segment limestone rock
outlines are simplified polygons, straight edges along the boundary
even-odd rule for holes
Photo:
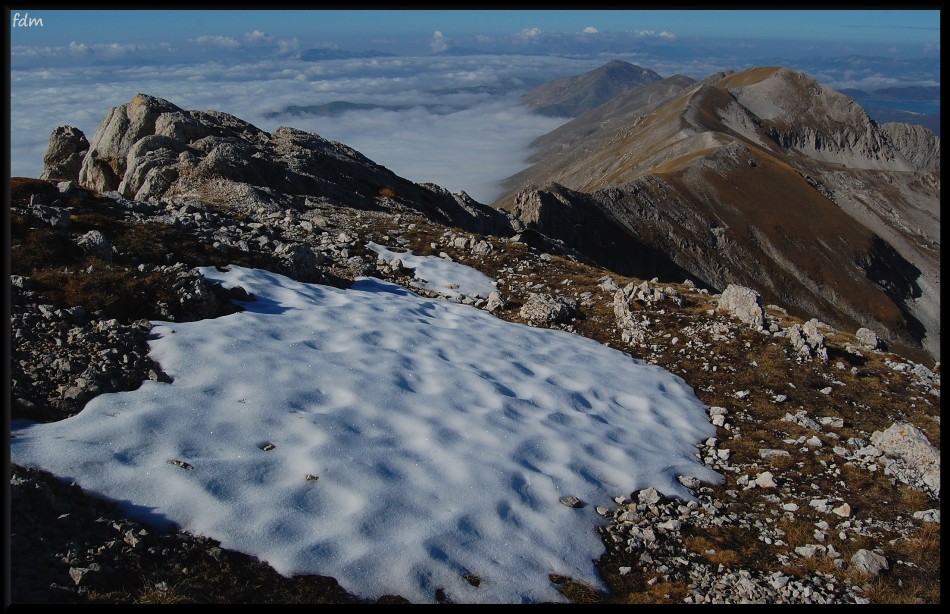
[[[107,261],[111,261],[114,253],[114,249],[110,240],[100,231],[96,230],[92,230],[79,237],[76,242],[82,248],[86,251],[95,255]]]
[[[496,290],[489,293],[488,299],[485,307],[488,312],[493,312],[499,309],[504,309],[507,303],[507,302],[503,296],[499,291]]]
[[[904,481],[923,488],[939,499],[940,493],[940,450],[931,445],[925,434],[912,424],[899,421],[883,431],[876,431],[871,436],[871,443],[887,457],[898,460],[885,469],[895,474]]]
[[[865,348],[871,350],[875,350],[880,348],[880,341],[875,332],[867,328],[862,327],[856,331],[855,336],[858,342]]]
[[[872,551],[864,549],[859,549],[852,557],[851,561],[854,568],[868,575],[876,576],[889,568],[887,561],[884,557]]]
[[[82,131],[75,127],[66,125],[55,128],[50,136],[47,150],[44,156],[44,168],[39,178],[47,179],[74,180],[78,179],[83,160],[90,146],[88,141]]]
[[[648,324],[642,319],[636,318],[630,308],[630,304],[627,295],[623,289],[617,289],[614,295],[614,313],[617,320],[618,327],[621,331],[621,337],[623,341],[632,345],[642,345],[646,340],[648,332]]]
[[[520,315],[532,325],[548,325],[569,323],[574,318],[580,316],[577,303],[574,299],[544,294],[532,293],[520,311]]]
[[[820,322],[813,318],[803,325],[793,324],[786,333],[792,346],[795,350],[800,360],[815,358],[819,359],[823,362],[827,361],[828,357],[824,334],[820,330]]]
[[[764,312],[762,307],[760,295],[752,289],[734,284],[729,284],[720,296],[717,307],[720,310],[724,310],[755,329],[761,329],[764,324]]]
[[[352,148],[294,128],[282,127],[268,133],[232,115],[216,111],[186,111],[163,99],[140,94],[130,102],[112,109],[99,127],[77,173],[80,184],[102,192],[118,191],[125,198],[152,202],[174,198],[200,201],[254,212],[262,208],[269,211],[306,208],[307,203],[330,201],[350,208],[399,212],[410,208],[437,222],[484,234],[512,235],[512,219],[505,213],[474,201],[464,192],[453,194],[435,185],[413,183],[376,164]],[[487,242],[478,246],[478,252],[488,253],[491,246]]]
[[[898,151],[918,170],[940,172],[940,137],[924,126],[905,123],[892,122],[880,125],[879,129],[889,140],[892,146]]]
[[[182,112],[179,108],[167,101],[154,97],[138,94],[131,102],[112,109],[97,129],[89,149],[83,161],[78,178],[81,184],[101,192],[116,190],[124,177],[127,166],[127,155],[132,146],[142,138],[154,133],[156,120],[163,112]]]

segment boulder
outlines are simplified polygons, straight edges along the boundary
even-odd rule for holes
[[[899,463],[889,465],[886,470],[912,485],[930,492],[936,497],[940,497],[940,450],[931,445],[925,434],[912,424],[898,421],[883,431],[877,431],[872,434],[870,440],[873,445],[891,459],[897,459]]]
[[[155,133],[156,121],[163,112],[182,112],[179,108],[165,100],[141,94],[137,94],[131,102],[113,108],[101,123],[96,132],[81,167],[78,179],[81,184],[101,192],[106,192],[116,190],[124,177],[127,167],[127,157],[132,146],[144,137]]]
[[[755,329],[762,329],[764,324],[764,312],[762,307],[760,295],[752,289],[734,284],[729,284],[720,296],[717,306],[719,310],[725,311]]]
[[[44,168],[39,179],[78,180],[83,159],[91,146],[82,131],[74,127],[66,125],[55,128],[50,136],[47,150],[44,156]]]
[[[569,323],[572,319],[580,316],[576,300],[570,298],[536,293],[532,293],[520,310],[520,314],[530,325],[548,325]]]
[[[879,339],[875,332],[867,328],[862,327],[857,330],[855,334],[856,339],[861,346],[867,349],[872,350],[879,349],[881,344]]]

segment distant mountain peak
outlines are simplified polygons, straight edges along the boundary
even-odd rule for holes
[[[570,76],[545,83],[523,95],[522,102],[539,114],[552,116],[575,117],[606,102],[617,95],[627,90],[645,86],[664,79],[654,71],[620,60],[613,60],[598,68],[580,75]]]

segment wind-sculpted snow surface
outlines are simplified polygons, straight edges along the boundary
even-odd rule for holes
[[[472,268],[452,261],[448,259],[414,255],[411,251],[397,252],[370,241],[367,247],[388,262],[398,259],[404,268],[412,270],[414,275],[413,286],[429,290],[450,298],[463,297],[474,297],[487,298],[492,292],[497,290],[497,285],[491,278]]]
[[[698,462],[695,445],[715,433],[702,404],[680,377],[580,336],[504,322],[483,311],[448,301],[422,298],[388,282],[362,277],[348,290],[300,283],[270,272],[233,266],[227,271],[201,269],[203,275],[228,287],[239,285],[257,297],[241,313],[190,323],[155,323],[151,353],[174,383],[145,382],[137,391],[100,395],[75,417],[51,424],[13,423],[10,458],[17,464],[44,468],[122,503],[129,516],[174,524],[265,560],[281,573],[332,575],[348,590],[369,598],[398,593],[414,602],[435,602],[437,588],[455,602],[532,602],[564,600],[548,577],[553,572],[601,587],[593,562],[603,553],[595,506],[613,507],[613,497],[652,486],[665,494],[689,498],[691,494],[675,479],[682,474],[717,483],[722,477]],[[574,496],[586,505],[572,508],[559,500]]]

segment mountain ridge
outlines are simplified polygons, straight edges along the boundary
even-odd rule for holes
[[[566,226],[548,227],[543,220],[555,219],[516,207],[525,192],[544,191],[553,183],[577,192],[596,195],[599,209],[615,209],[610,190],[622,189],[629,199],[627,216],[644,208],[632,195],[645,193],[636,186],[655,174],[682,208],[701,210],[715,232],[696,223],[691,230],[654,227],[657,220],[634,216],[622,225],[636,249],[668,254],[671,263],[683,268],[704,284],[720,289],[730,282],[754,287],[773,301],[804,312],[815,312],[839,326],[872,326],[891,341],[939,356],[939,138],[924,128],[894,125],[877,126],[852,99],[822,86],[803,73],[775,66],[717,74],[691,85],[641,116],[632,114],[615,123],[576,118],[538,139],[532,166],[506,180],[506,189],[494,206],[515,212],[530,227],[570,243],[578,236]],[[840,218],[851,224],[834,223],[845,235],[823,236],[824,228],[781,219],[811,201],[812,220]],[[762,198],[773,201],[772,231],[755,222]],[[713,248],[723,237],[740,246],[743,256],[723,257]],[[848,265],[832,246],[844,237],[855,251]],[[673,246],[683,244],[706,245],[707,252],[692,259]],[[899,279],[879,275],[882,256],[889,262],[884,269],[904,272]],[[536,199],[552,208],[564,198]],[[588,239],[585,248],[606,255]],[[824,253],[821,266],[810,256]],[[856,279],[850,266],[866,272]],[[733,216],[733,224],[712,221]],[[762,175],[769,175],[774,183],[761,183]],[[798,245],[814,246],[803,254]],[[597,108],[587,114],[604,117]],[[789,259],[786,249],[799,254]],[[729,211],[745,212],[736,218]]]

